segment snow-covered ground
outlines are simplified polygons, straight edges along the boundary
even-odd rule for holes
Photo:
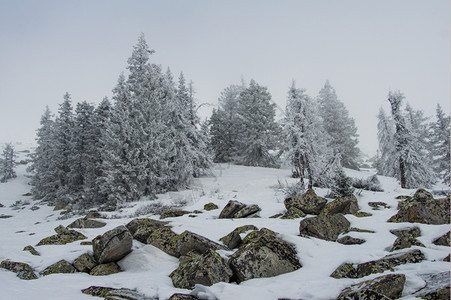
[[[386,256],[396,237],[388,231],[413,225],[406,223],[386,223],[388,219],[397,212],[397,195],[412,195],[416,191],[401,189],[393,178],[379,177],[385,192],[373,192],[363,191],[357,196],[361,210],[372,213],[372,217],[358,218],[352,215],[345,215],[353,227],[376,231],[372,233],[351,232],[349,235],[367,240],[363,245],[345,245],[313,238],[298,237],[300,219],[292,220],[273,219],[268,217],[285,211],[281,186],[296,182],[290,176],[290,169],[273,169],[217,164],[214,170],[214,176],[196,179],[191,190],[160,195],[158,201],[165,203],[175,203],[186,202],[185,210],[202,210],[205,203],[213,202],[219,206],[218,210],[206,211],[194,218],[187,216],[168,219],[176,233],[189,230],[216,241],[241,225],[252,224],[260,228],[265,227],[280,233],[281,238],[295,245],[302,268],[296,271],[270,278],[248,280],[240,284],[230,283],[219,283],[209,287],[202,287],[206,295],[220,299],[275,299],[279,298],[306,299],[335,299],[341,290],[355,283],[382,275],[372,275],[363,279],[335,279],[329,276],[338,266],[345,262],[361,263]],[[93,276],[83,273],[42,276],[36,280],[21,280],[12,272],[0,268],[0,299],[95,299],[88,295],[82,294],[81,290],[92,285],[135,289],[144,294],[166,300],[175,292],[187,293],[191,291],[174,288],[168,275],[178,266],[178,260],[151,246],[134,241],[133,251],[118,263],[124,272],[106,276]],[[60,225],[66,226],[81,216],[59,221],[60,214],[51,207],[34,201],[24,194],[30,191],[25,165],[19,165],[16,170],[18,177],[0,185],[0,215],[11,215],[11,218],[0,218],[0,261],[5,259],[28,263],[38,272],[61,259],[72,261],[83,253],[92,253],[92,247],[80,245],[79,241],[65,245],[43,246],[35,247],[41,256],[34,256],[22,249],[28,245],[35,245],[43,238],[54,234],[54,228]],[[449,225],[436,225],[414,224],[421,229],[422,235],[417,239],[427,247],[419,249],[426,255],[426,260],[420,263],[403,265],[395,268],[395,272],[405,274],[407,278],[403,295],[407,295],[425,286],[419,275],[449,271],[449,263],[440,261],[450,253],[450,247],[433,245],[431,241],[449,231]],[[108,213],[107,226],[97,229],[76,229],[91,239],[119,225],[127,224],[133,217],[135,211],[151,201],[140,201],[119,212]],[[219,211],[232,199],[248,204],[257,204],[261,207],[260,218],[236,219],[218,219]],[[384,201],[390,208],[373,211],[368,204],[372,201]],[[371,176],[371,171],[359,171],[347,170],[349,176],[359,178]],[[29,145],[14,145],[18,152],[18,160],[25,159],[26,153],[20,152]],[[16,209],[12,205],[17,201],[26,202],[24,208]],[[324,196],[328,191],[324,189],[316,189],[317,194]],[[33,205],[39,206],[39,210],[30,210]],[[233,252],[221,252],[223,256]],[[402,299],[413,299],[410,295]],[[148,217],[158,219],[158,215]]]

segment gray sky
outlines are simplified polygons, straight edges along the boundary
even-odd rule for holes
[[[450,111],[450,0],[388,0],[366,1],[357,0],[281,1],[243,0],[211,1],[120,1],[110,0],[46,1],[0,0],[0,142],[27,142],[33,140],[46,104],[56,113],[66,91],[70,93],[74,102],[83,101],[98,103],[105,96],[109,97],[140,33],[144,33],[150,47],[156,51],[151,61],[171,68],[176,77],[181,70],[187,79],[194,81],[198,102],[216,103],[221,91],[228,85],[254,79],[261,85],[267,86],[275,102],[284,110],[287,91],[293,79],[312,96],[316,96],[328,78],[356,122],[360,138],[359,147],[366,153],[375,154],[377,147],[376,129],[378,108],[382,106],[388,110],[387,94],[390,89],[400,89],[414,109],[423,109],[426,115],[433,116],[438,102],[446,112]],[[207,115],[212,108],[203,110],[202,114]]]

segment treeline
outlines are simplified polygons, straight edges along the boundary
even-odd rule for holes
[[[378,128],[379,150],[376,165],[379,174],[397,178],[403,188],[415,188],[422,187],[429,188],[435,183],[440,182],[450,185],[450,116],[445,114],[441,107],[437,105],[435,122],[431,122],[429,118],[425,117],[423,111],[415,110],[407,103],[403,110],[402,105],[404,95],[399,91],[391,91],[388,96],[388,100],[391,106],[391,115],[387,115],[381,107],[378,116]]]
[[[37,145],[31,169],[34,175],[31,182],[34,198],[49,201],[63,199],[87,207],[102,204],[119,206],[128,201],[137,200],[144,196],[155,197],[156,194],[187,187],[192,178],[207,173],[212,163],[207,150],[206,138],[198,128],[199,122],[196,112],[192,86],[187,84],[182,73],[176,84],[169,70],[164,73],[160,66],[149,62],[150,56],[154,51],[149,48],[142,34],[128,61],[128,76],[121,75],[113,92],[113,105],[106,98],[96,107],[86,102],[77,103],[74,113],[69,93],[65,95],[54,120],[48,107],[41,119],[41,126],[37,133]]]

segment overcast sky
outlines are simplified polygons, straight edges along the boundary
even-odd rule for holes
[[[152,62],[171,68],[176,77],[181,70],[188,80],[193,80],[199,103],[208,102],[216,105],[221,91],[229,85],[252,79],[267,87],[275,102],[284,110],[288,88],[293,80],[311,96],[316,96],[327,78],[357,123],[361,150],[375,155],[377,147],[377,115],[379,107],[389,108],[387,100],[388,90],[400,89],[414,109],[423,109],[426,115],[433,116],[438,102],[447,113],[450,109],[450,0],[442,0],[312,1],[297,0],[293,1],[230,1],[118,1],[110,0],[46,1],[0,0],[0,142],[33,142],[40,118],[47,104],[55,114],[66,90],[70,93],[74,102],[85,101],[97,103],[105,96],[110,97],[119,75],[126,67],[126,62],[141,32],[145,34],[148,45],[157,52],[151,57]],[[201,111],[206,117],[211,108]]]

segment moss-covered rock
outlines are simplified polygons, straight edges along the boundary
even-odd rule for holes
[[[94,268],[97,264],[93,257],[90,255],[86,253],[85,253],[74,260],[73,265],[78,271],[88,273]]]
[[[168,300],[198,300],[199,298],[197,296],[188,294],[176,293],[172,295],[171,295]]]
[[[360,218],[364,217],[368,217],[372,216],[372,214],[367,212],[361,211],[359,211],[353,214],[353,215]]]
[[[28,245],[24,247],[23,251],[29,251],[32,255],[39,256],[40,256],[39,252],[38,251],[37,252],[35,248],[30,245]]]
[[[256,228],[251,232],[247,234],[244,238],[242,242],[242,245],[244,245],[255,242],[261,237],[265,235],[277,236],[277,233],[271,230],[266,228],[262,228],[259,230]]]
[[[81,289],[82,293],[89,295],[98,297],[102,297],[102,298],[106,297],[107,293],[113,290],[117,290],[116,288],[97,286],[91,286],[87,288],[82,290]]]
[[[375,231],[371,230],[358,228],[354,227],[350,227],[348,231],[350,232],[354,232],[369,233],[375,233]]]
[[[261,231],[258,237],[253,238],[249,238],[249,242],[242,245],[235,253],[230,256],[229,264],[234,272],[236,281],[241,282],[249,279],[256,278],[270,277],[294,271],[302,267],[297,258],[297,254],[294,246],[272,234],[265,234]]]
[[[296,207],[292,206],[288,208],[286,212],[281,218],[282,219],[295,219],[300,218],[306,216],[306,214],[300,209]]]
[[[233,218],[236,213],[240,210],[246,207],[246,205],[238,201],[232,200],[230,200],[225,207],[224,207],[219,216],[220,219],[225,218]]]
[[[444,272],[436,274],[421,275],[422,279],[426,282],[426,286],[421,289],[413,295],[422,299],[435,300],[450,300],[450,271]]]
[[[104,276],[112,274],[119,273],[121,270],[119,266],[114,262],[109,262],[111,263],[101,264],[100,264],[96,266],[91,270],[89,274],[95,276]]]
[[[226,249],[225,247],[217,243],[195,233],[189,231],[185,231],[175,238],[176,246],[176,250],[181,256],[185,256],[189,253],[193,251],[200,254],[205,254],[211,250],[215,250]]]
[[[107,224],[104,222],[102,222],[95,220],[87,218],[81,218],[76,220],[67,226],[69,228],[100,228],[105,226]]]
[[[92,241],[93,245],[94,258],[100,264],[117,261],[121,259],[131,252],[133,238],[131,234],[125,226],[121,225],[98,236]]]
[[[233,249],[239,247],[242,241],[240,234],[251,230],[258,230],[258,228],[253,225],[245,225],[237,228],[227,235],[221,238],[220,237],[220,241],[224,243],[229,249]]]
[[[326,204],[320,214],[320,215],[349,214],[353,214],[360,210],[359,209],[357,198],[353,195],[352,196],[346,197],[338,198]]]
[[[204,210],[210,211],[213,210],[220,208],[215,204],[211,202],[204,205]]]
[[[348,288],[342,291],[336,300],[359,299],[396,299],[401,297],[405,282],[406,279],[404,274],[391,274],[379,277],[374,279],[355,284]]]
[[[420,262],[425,259],[424,254],[419,250],[412,250],[407,252],[392,254],[384,257],[380,259],[358,264],[345,263],[338,267],[331,275],[331,277],[336,278],[361,278],[367,276],[371,274],[381,273],[387,270],[393,270],[393,268],[399,265],[410,263],[416,263]]]
[[[87,237],[77,231],[68,229],[62,226],[58,226],[55,230],[58,234],[47,237],[41,240],[36,246],[47,245],[61,245],[74,242],[75,241],[87,239]]]
[[[186,214],[190,214],[191,213],[190,211],[178,210],[167,210],[162,214],[160,215],[160,219],[162,219],[178,217],[182,216]]]
[[[80,242],[80,245],[91,246],[92,246],[92,241],[84,241]]]
[[[407,235],[411,236],[415,238],[421,236],[421,231],[419,227],[415,226],[416,227],[410,227],[398,229],[394,229],[390,230],[390,233],[394,234],[395,236],[400,237],[406,235]]]
[[[42,271],[41,270],[40,275],[44,276],[57,273],[76,273],[77,271],[70,263],[64,260],[61,260],[56,263],[53,264]]]
[[[295,196],[285,199],[284,204],[288,212],[291,208],[295,208],[301,211],[306,214],[313,214],[318,215],[322,210],[328,201],[324,198],[317,196],[313,189],[308,189],[303,195],[299,196]]]
[[[390,251],[391,252],[402,249],[409,248],[413,246],[425,247],[424,245],[415,238],[415,236],[408,234],[403,234],[396,239]]]
[[[258,205],[254,204],[245,207],[239,210],[233,217],[234,218],[245,218],[254,215],[260,211],[261,211],[261,209]]]
[[[101,218],[105,218],[102,214],[95,210],[93,210],[89,211],[86,215],[85,218],[90,219]]]
[[[377,202],[368,202],[368,205],[374,210],[379,210],[381,207],[386,208],[390,208],[390,207],[387,203],[379,201]]]
[[[447,233],[442,236],[439,237],[433,241],[433,244],[437,245],[446,246],[450,247],[450,231],[447,232]]]
[[[198,254],[195,252],[191,252],[182,258],[178,268],[170,274],[170,276],[175,287],[179,288],[192,289],[197,284],[201,284],[206,286],[210,286],[218,282],[229,282],[233,274],[233,272],[221,256],[211,249],[203,254]]]
[[[123,288],[119,289],[113,289],[107,292],[104,297],[105,300],[154,300],[155,298],[146,297],[146,296],[134,290]]]
[[[326,240],[332,241],[336,241],[339,235],[347,232],[350,226],[350,222],[341,214],[333,214],[331,215],[322,215],[310,218],[303,219],[300,223],[299,231],[301,236],[305,236],[314,237]]]
[[[38,278],[36,274],[34,272],[30,265],[29,265],[25,263],[5,260],[0,263],[0,268],[6,269],[15,273],[16,273],[18,278],[25,280],[29,280],[36,279]]]
[[[337,242],[341,244],[348,245],[355,245],[362,244],[366,242],[364,239],[356,238],[349,236],[345,236],[343,237],[338,239]]]
[[[65,209],[65,208],[69,206],[67,205],[70,204],[66,201],[64,200],[58,200],[55,205],[54,210],[55,211]]]

